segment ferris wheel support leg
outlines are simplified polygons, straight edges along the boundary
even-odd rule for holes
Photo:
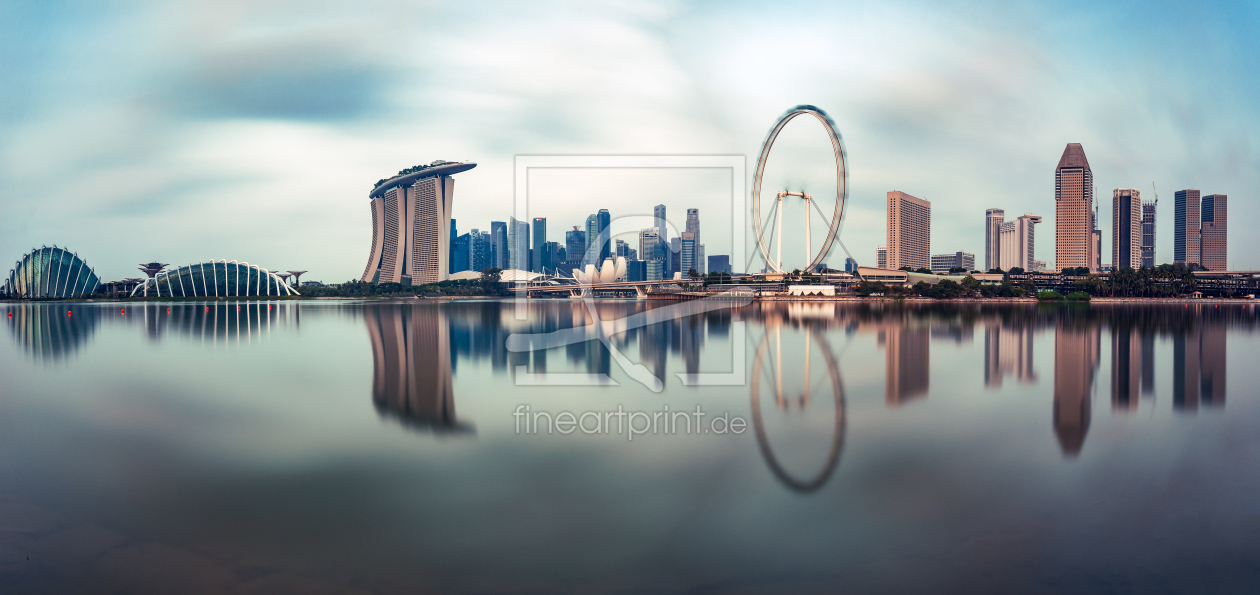
[[[782,230],[784,215],[782,208],[782,198],[781,196],[777,199],[778,201],[779,215],[777,223],[778,227],[777,234],[776,262],[774,267],[777,272],[783,272],[782,259],[782,239],[783,235]]]
[[[809,222],[810,216],[810,199],[806,198],[806,203],[804,227],[805,235],[805,247],[807,268],[813,260],[813,257],[811,247],[810,226]]]

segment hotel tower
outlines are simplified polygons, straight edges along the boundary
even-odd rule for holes
[[[1093,240],[1093,179],[1091,170],[1082,147],[1079,143],[1068,143],[1055,170],[1056,230],[1055,265],[1057,270],[1080,267],[1094,268],[1096,254]]]
[[[369,194],[372,216],[373,237],[369,260],[361,278],[362,282],[416,285],[439,282],[448,278],[451,218],[454,183],[451,175],[472,169],[477,164],[448,162],[439,160],[427,166],[419,166],[404,170],[397,175],[380,181]]]

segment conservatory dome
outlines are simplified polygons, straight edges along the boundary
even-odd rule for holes
[[[182,266],[157,273],[155,277],[148,279],[133,290],[131,297],[236,297],[259,296],[282,296],[299,295],[286,282],[274,273],[246,262],[218,260]]]
[[[94,293],[100,285],[100,281],[92,268],[76,254],[56,246],[50,248],[45,246],[32,251],[18,260],[3,284],[3,294],[23,298],[65,298],[82,297]]]

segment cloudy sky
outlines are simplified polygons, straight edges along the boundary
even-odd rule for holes
[[[762,139],[779,114],[796,103],[827,109],[842,132],[850,159],[850,198],[842,239],[860,261],[871,261],[884,236],[885,192],[900,189],[933,202],[932,252],[982,251],[984,208],[1043,215],[1036,257],[1053,261],[1053,169],[1067,142],[1083,143],[1103,196],[1104,262],[1110,259],[1110,189],[1127,186],[1161,194],[1158,260],[1172,259],[1172,193],[1186,187],[1230,195],[1230,267],[1260,269],[1260,240],[1242,224],[1260,217],[1255,200],[1260,182],[1260,4],[1197,3],[835,2],[815,4],[366,2],[219,0],[215,2],[6,2],[0,5],[0,256],[15,259],[34,246],[58,244],[76,250],[108,280],[135,275],[135,263],[238,259],[280,269],[309,269],[311,278],[338,282],[361,274],[371,240],[367,192],[375,181],[407,166],[439,159],[476,161],[478,168],[457,176],[455,215],[461,232],[511,215],[515,155],[745,155],[750,173]],[[558,172],[531,178],[531,216],[548,216],[551,241],[599,207],[618,215],[649,214],[652,204],[701,208],[709,255],[729,247],[729,179],[710,172]],[[774,156],[771,183],[822,195],[832,192],[821,129],[794,122]]]

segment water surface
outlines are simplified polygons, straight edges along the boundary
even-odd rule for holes
[[[118,304],[0,304],[8,338],[0,339],[0,583],[5,593],[230,592],[252,593],[583,592],[1255,592],[1260,579],[1260,386],[1255,306],[734,303],[654,317],[646,301],[535,301],[519,312],[511,302],[242,302]],[[693,412],[700,407],[703,423],[632,436],[612,426],[632,413]],[[570,434],[547,433],[545,418],[563,413],[598,415]],[[744,422],[743,432],[716,433],[716,416]],[[590,323],[603,319],[606,345]]]

